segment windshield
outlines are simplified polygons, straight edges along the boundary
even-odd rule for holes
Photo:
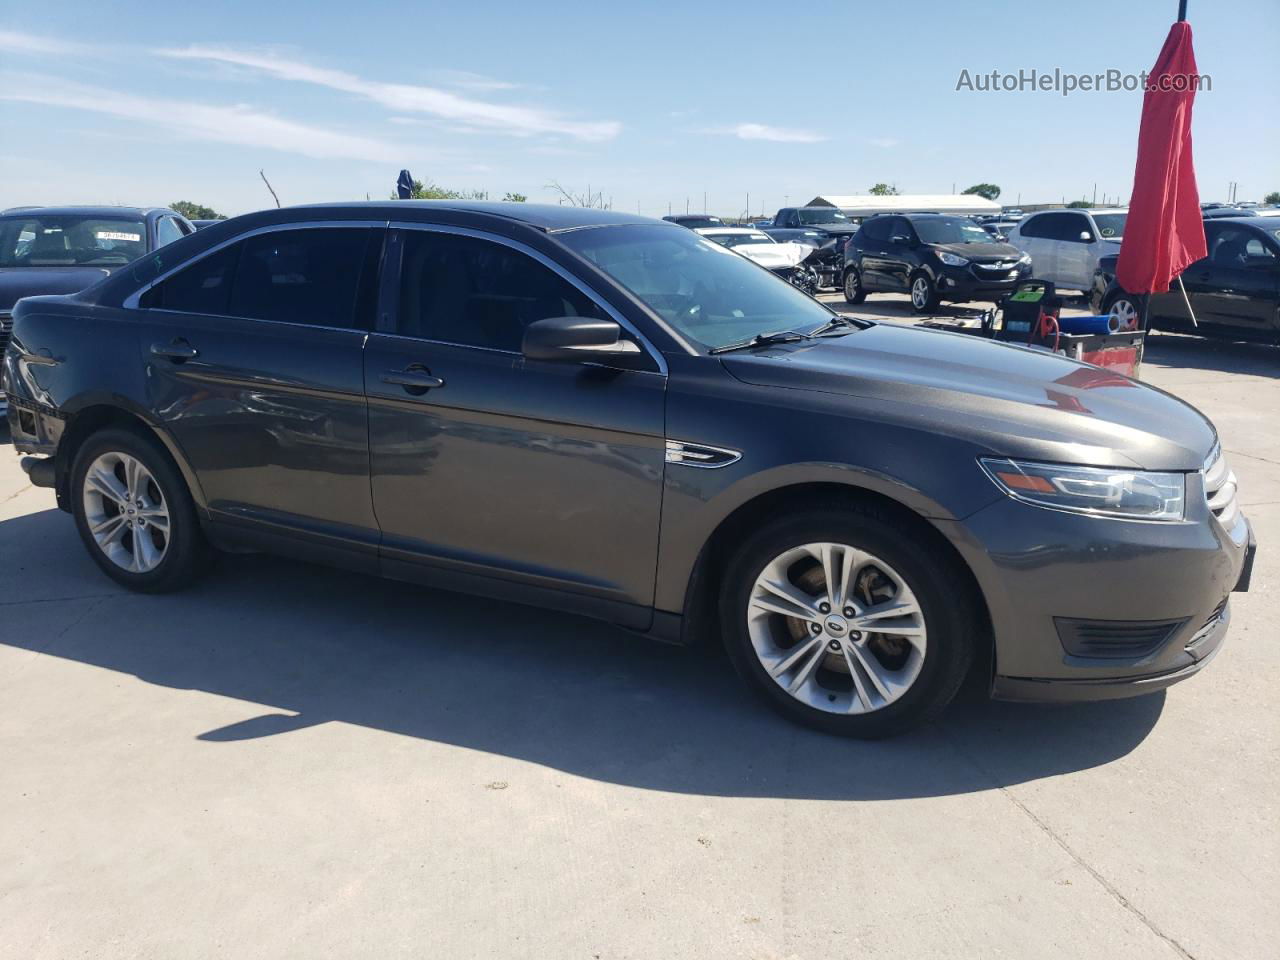
[[[833,208],[801,208],[797,212],[800,223],[806,225],[831,223],[848,224],[852,221],[841,212]]]
[[[671,218],[672,221],[678,223],[683,226],[693,229],[718,226],[723,226],[723,222],[720,218],[713,216],[690,216],[686,215]]]
[[[654,225],[616,226],[579,230],[560,235],[561,242],[599,267],[682,334],[707,349],[745,340],[758,334],[792,330],[808,332],[826,324],[834,314],[795,287],[744,258],[689,231]]]
[[[122,219],[63,215],[46,216],[35,213],[0,218],[0,267],[117,266],[125,264],[145,253],[145,227],[141,221]]]
[[[753,233],[749,234],[708,234],[703,236],[723,246],[731,248],[743,245],[764,244],[769,244],[777,242],[771,237],[763,233]]]
[[[990,234],[981,226],[968,219],[957,217],[929,217],[911,221],[921,242],[925,244],[953,244],[990,243],[992,239]]]
[[[1093,217],[1101,237],[1108,239],[1121,239],[1123,235],[1127,214],[1123,213],[1116,213],[1098,214],[1094,213]]]

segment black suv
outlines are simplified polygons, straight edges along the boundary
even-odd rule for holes
[[[1009,243],[995,241],[981,226],[964,217],[935,214],[878,215],[867,220],[846,245],[844,255],[843,286],[846,300],[852,304],[862,303],[869,292],[909,292],[914,310],[929,313],[943,301],[995,300],[1011,291],[1018,281],[1031,274],[1031,258]]]
[[[266,210],[210,226],[72,296],[21,299],[3,365],[11,434],[34,484],[53,487],[98,567],[128,589],[173,590],[202,572],[212,550],[277,552],[373,574],[587,614],[674,642],[720,634],[746,682],[790,716],[834,732],[879,737],[938,714],[973,664],[999,698],[1064,700],[1144,694],[1193,675],[1220,648],[1229,620],[1228,594],[1248,585],[1252,537],[1212,424],[1176,397],[1061,356],[950,333],[844,318],[755,263],[684,228],[613,211],[516,203],[398,201]],[[520,616],[479,602],[473,642],[486,643],[483,619]],[[350,579],[350,603],[368,602],[366,584]]]

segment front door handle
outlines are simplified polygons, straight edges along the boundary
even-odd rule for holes
[[[381,381],[386,384],[402,386],[407,393],[414,395],[420,395],[431,389],[436,389],[445,386],[445,382],[442,378],[432,375],[425,367],[415,364],[402,371],[387,371],[382,374]]]
[[[169,359],[175,362],[182,362],[197,357],[199,352],[184,339],[178,338],[166,344],[158,342],[152,344],[150,351],[152,355]]]

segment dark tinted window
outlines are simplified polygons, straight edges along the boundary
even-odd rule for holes
[[[1045,238],[1050,237],[1051,221],[1057,219],[1057,215],[1051,214],[1034,216],[1022,222],[1018,229],[1021,236],[1031,238]]]
[[[888,240],[891,217],[875,217],[864,222],[861,230],[866,238],[878,242],[883,242]]]
[[[536,320],[565,316],[605,317],[590,299],[554,272],[523,253],[489,241],[434,232],[408,230],[404,232],[399,313],[400,334],[462,345],[519,352],[525,327]]]
[[[159,218],[157,225],[157,246],[164,246],[184,236],[176,220],[168,216]]]
[[[153,287],[140,299],[143,308],[160,308],[183,312],[222,315],[228,314],[231,283],[242,244],[233,244],[200,260]]]
[[[915,232],[910,223],[906,218],[897,216],[890,218],[889,233],[890,241],[895,237],[904,237],[911,241],[915,236]]]
[[[1046,235],[1050,239],[1073,242],[1081,242],[1081,233],[1093,234],[1087,217],[1081,214],[1069,213],[1052,215],[1049,231]]]
[[[316,228],[273,232],[252,236],[243,242],[231,295],[229,315],[264,320],[334,327],[362,327],[366,324],[357,320],[356,302],[361,286],[360,282],[373,232],[363,228]]]

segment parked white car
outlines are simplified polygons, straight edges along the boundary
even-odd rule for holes
[[[817,292],[818,278],[816,272],[803,262],[815,253],[816,247],[806,244],[794,242],[780,242],[758,229],[727,227],[696,228],[696,233],[747,258],[773,272],[811,295]]]
[[[1031,256],[1033,277],[1051,281],[1058,287],[1073,290],[1090,291],[1100,258],[1118,253],[1128,212],[1127,208],[1106,208],[1102,209],[1067,209],[1043,211],[1028,215],[1007,233],[1008,242]]]

